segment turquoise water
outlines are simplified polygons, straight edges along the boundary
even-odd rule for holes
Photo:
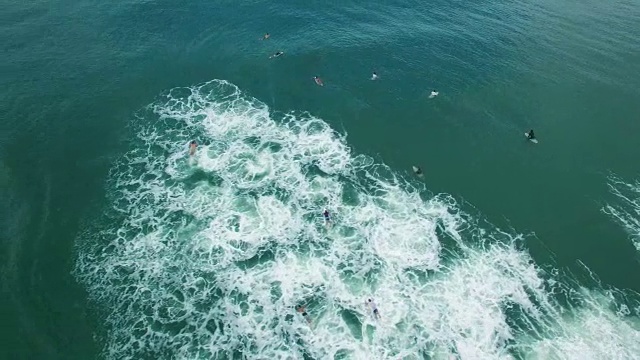
[[[5,54],[0,72],[0,180],[2,235],[2,357],[14,359],[161,358],[212,358],[495,359],[502,358],[633,359],[640,355],[638,233],[638,173],[640,4],[632,1],[584,2],[381,2],[302,3],[298,2],[125,2],[110,4],[83,1],[73,4],[8,2],[0,15],[0,38]],[[383,318],[375,321],[363,303],[369,297],[375,298]],[[201,146],[192,160],[186,155],[188,142],[195,137]],[[326,206],[333,214],[333,226],[326,228],[319,215]],[[293,309],[304,303],[312,321],[310,327]],[[534,127],[540,143],[531,145],[522,135]],[[411,175],[413,164],[425,170],[424,179]],[[326,82],[323,88],[312,83],[315,74]],[[278,59],[267,58],[278,49],[286,53]],[[381,78],[370,81],[374,69]]]

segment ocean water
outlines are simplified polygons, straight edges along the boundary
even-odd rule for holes
[[[602,210],[605,214],[609,215],[619,223],[628,233],[629,239],[640,252],[640,182],[636,181],[628,183],[612,174],[609,179],[609,186],[612,194],[615,195],[615,200],[605,205]]]
[[[2,234],[0,277],[2,319],[0,358],[13,359],[640,359],[639,170],[636,134],[640,132],[640,4],[636,1],[449,2],[445,1],[303,2],[206,2],[128,1],[108,4],[82,0],[73,4],[7,2],[0,17],[0,38],[5,55],[0,72],[0,182]],[[377,320],[364,302],[374,298],[381,314]],[[540,143],[529,143],[522,134],[533,127]],[[194,157],[187,155],[191,139],[200,144]],[[415,177],[410,166],[421,166],[425,176]],[[322,209],[331,211],[331,223],[322,220]],[[296,305],[305,305],[308,320],[296,311]],[[326,86],[316,86],[311,77],[320,75]],[[278,50],[285,55],[269,59]]]

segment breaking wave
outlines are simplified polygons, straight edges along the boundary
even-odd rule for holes
[[[217,80],[193,87],[172,89],[140,113],[133,124],[137,134],[130,151],[113,167],[108,185],[111,207],[100,218],[101,225],[87,230],[78,242],[78,259],[75,273],[103,311],[108,331],[103,354],[108,359],[458,359],[633,359],[640,355],[640,333],[637,318],[640,309],[617,304],[612,294],[568,287],[539,269],[521,245],[520,236],[503,232],[464,212],[451,195],[434,195],[391,168],[363,155],[353,155],[344,136],[333,131],[327,123],[306,113],[279,114],[227,82]],[[378,303],[381,319],[375,320],[363,301],[371,297]],[[186,148],[193,138],[200,144],[192,159]],[[324,207],[332,213],[332,223],[326,227],[321,214]],[[294,308],[304,304],[309,315],[310,325]],[[559,303],[558,294],[569,294],[580,301]]]

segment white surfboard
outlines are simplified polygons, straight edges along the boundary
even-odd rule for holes
[[[533,138],[535,139],[529,139],[530,141],[537,144],[538,143],[537,139]],[[528,138],[528,133],[524,133],[524,136]]]

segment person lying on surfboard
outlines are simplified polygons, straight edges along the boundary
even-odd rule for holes
[[[532,129],[528,132],[527,133],[527,137],[530,141],[531,140],[535,139],[534,131]]]
[[[282,51],[277,51],[277,52],[270,56],[270,58],[273,58],[278,57],[284,54],[284,52]]]
[[[314,80],[317,85],[322,86],[324,85],[322,80],[317,76],[314,76]]]

